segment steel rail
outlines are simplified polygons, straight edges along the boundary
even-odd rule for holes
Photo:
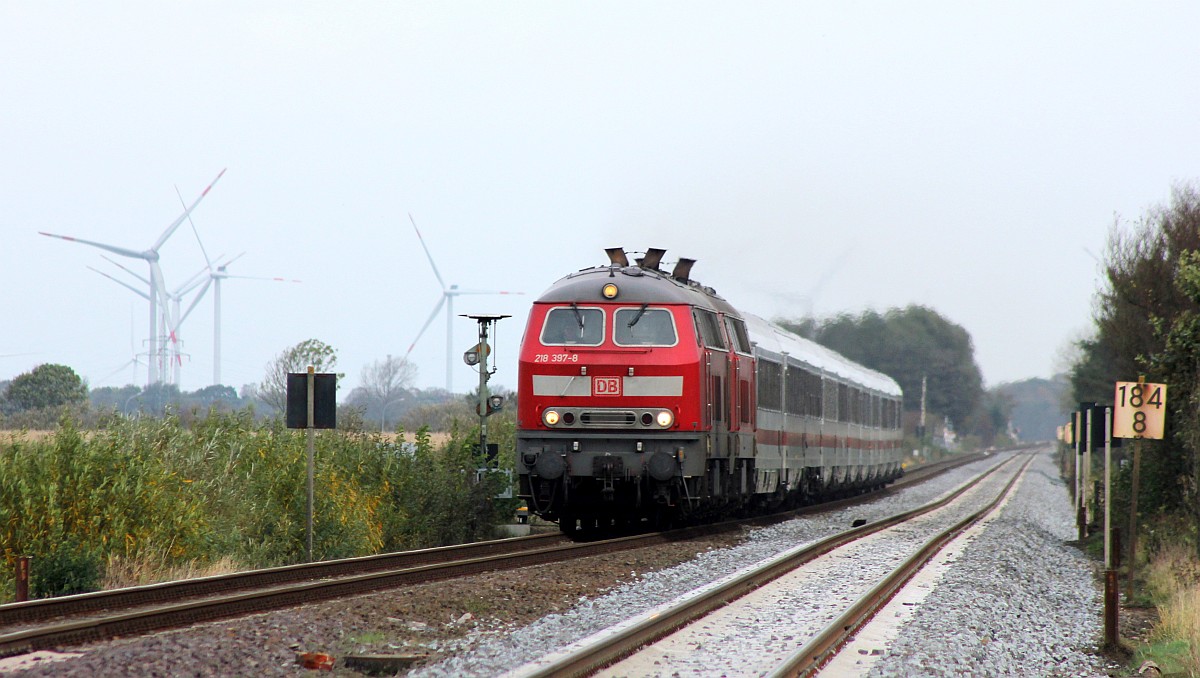
[[[771,559],[761,565],[728,580],[704,589],[671,605],[653,610],[627,624],[619,625],[560,654],[548,656],[509,672],[506,676],[526,678],[542,678],[568,676],[585,676],[620,660],[641,648],[664,637],[677,629],[807,563],[844,545],[947,505],[1013,460],[1012,457],[996,465],[943,498],[922,506],[826,537],[808,546],[795,548]]]
[[[455,559],[451,561],[285,585],[235,594],[217,595],[199,600],[145,608],[125,613],[57,623],[0,635],[0,657],[56,647],[140,634],[197,623],[261,612],[317,601],[334,599],[378,590],[423,584],[459,577],[545,564],[689,539],[723,530],[718,526],[702,526],[667,532],[630,536],[601,541],[562,544],[513,552]]]
[[[567,540],[561,534],[553,533],[458,545],[269,568],[132,587],[0,605],[0,627],[102,611],[106,612],[145,605],[162,604],[242,590],[378,571],[383,571],[500,553],[539,548]]]
[[[837,655],[838,651],[932,559],[951,541],[997,508],[1008,495],[1033,460],[1031,456],[1013,476],[993,501],[928,540],[922,547],[864,595],[808,643],[791,654],[772,672],[768,674],[769,678],[793,678],[799,676],[812,676]]]

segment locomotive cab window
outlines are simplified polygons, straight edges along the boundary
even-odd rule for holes
[[[598,308],[583,308],[571,306],[554,308],[548,312],[542,328],[541,343],[547,346],[569,345],[599,346],[604,340],[604,312]]]
[[[750,354],[752,350],[751,343],[743,320],[725,315],[726,326],[735,351],[744,354]]]
[[[726,345],[718,317],[714,312],[698,308],[694,310],[694,314],[699,342],[704,347],[726,351]]]
[[[620,346],[674,346],[677,342],[677,334],[673,317],[669,310],[643,307],[621,308],[614,313],[614,342]]]

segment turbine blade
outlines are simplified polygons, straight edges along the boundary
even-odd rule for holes
[[[222,266],[228,266],[232,264],[245,255],[247,253],[244,251],[234,256],[224,263]]]
[[[157,252],[162,245],[174,232],[183,221],[188,218],[194,209],[223,175],[227,169],[222,169],[217,176],[204,190],[188,208],[162,233],[150,251]]]
[[[210,271],[212,268],[212,263],[208,256],[193,220],[192,220],[189,214],[188,219],[189,223],[208,266]],[[175,187],[176,192],[182,206],[186,208],[186,204],[177,185]]]
[[[430,263],[436,278],[444,291],[448,288],[440,275],[432,256],[419,231],[410,212],[409,214],[410,220]]]
[[[149,285],[149,280],[135,271],[104,255],[100,255],[102,259],[104,259],[118,268],[128,273],[142,282]]]
[[[134,287],[123,281],[119,280],[112,276],[88,265],[87,268],[132,291],[145,299],[149,300],[149,295],[145,292]]]
[[[176,322],[174,329],[177,329],[202,299],[212,283],[213,279],[210,277],[205,280],[203,286],[195,296],[191,303]]]
[[[191,291],[201,284],[206,280],[211,280],[211,267],[207,267],[200,270],[195,274],[177,287],[174,296],[179,297]]]
[[[112,372],[101,379],[98,383],[104,383],[127,368],[132,365],[138,365],[138,362],[135,358],[128,361]]]
[[[439,301],[411,344],[405,354],[406,359],[428,327],[429,327],[440,311],[446,302],[447,297],[444,293]]]
[[[39,231],[39,234],[68,241],[89,245],[124,256],[133,258],[148,259],[147,253],[136,251],[130,249],[69,236],[55,234]]]

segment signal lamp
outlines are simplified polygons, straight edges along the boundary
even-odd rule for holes
[[[619,291],[617,286],[613,283],[606,283],[602,289],[602,296],[606,299],[613,299],[617,297]]]
[[[560,419],[559,413],[555,410],[546,410],[543,415],[543,421],[549,426],[553,426],[557,425]]]

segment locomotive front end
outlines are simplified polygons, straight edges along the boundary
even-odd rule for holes
[[[557,520],[565,533],[615,527],[634,527],[663,513],[678,499],[679,480],[690,451],[695,459],[702,440],[697,389],[699,359],[689,306],[664,293],[664,280],[639,268],[616,266],[582,271],[558,282],[533,305],[522,343],[520,357],[517,450],[520,493],[532,511],[549,520]]]

